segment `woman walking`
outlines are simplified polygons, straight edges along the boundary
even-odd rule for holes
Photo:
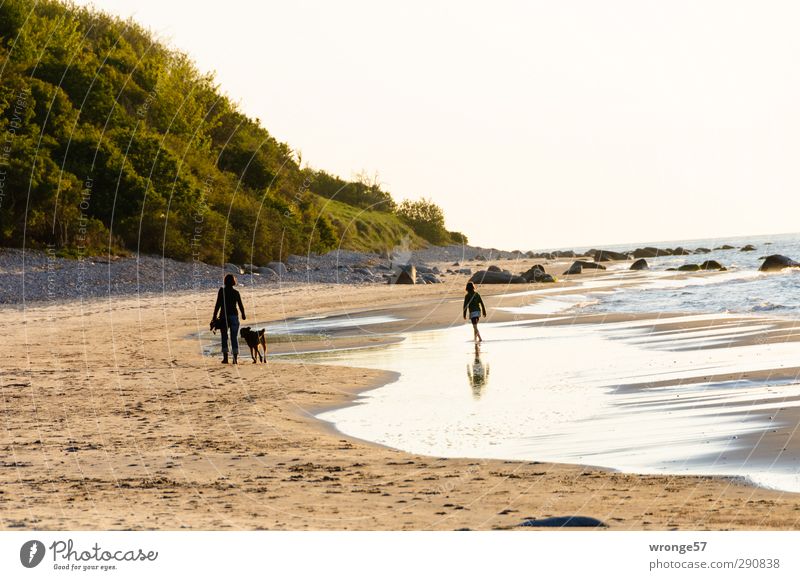
[[[478,324],[481,314],[486,317],[486,310],[480,294],[476,292],[472,282],[468,282],[466,286],[466,294],[464,299],[463,312],[464,319],[466,319],[468,314],[473,327],[474,337],[475,342],[482,342],[482,338],[478,329]]]
[[[219,289],[212,320],[217,320],[219,311],[221,324],[220,326],[223,358],[221,364],[228,364],[228,329],[231,334],[231,349],[233,357],[233,364],[238,364],[238,343],[239,321],[237,307],[241,313],[242,320],[247,320],[239,292],[234,287],[237,283],[234,274],[227,274],[224,279],[224,286]]]

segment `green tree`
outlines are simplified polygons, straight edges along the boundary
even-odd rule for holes
[[[397,207],[397,215],[404,221],[419,235],[433,244],[444,244],[450,242],[450,237],[445,227],[444,213],[440,207],[427,198],[414,201],[405,200]]]

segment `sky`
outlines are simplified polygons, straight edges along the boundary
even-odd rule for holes
[[[800,2],[597,0],[459,2],[279,1],[79,0],[148,27],[170,45],[191,55],[201,71],[214,71],[220,88],[279,139],[302,151],[303,161],[349,179],[362,172],[376,174],[396,200],[428,197],[444,209],[448,228],[466,233],[472,244],[522,250],[799,231],[800,189]]]

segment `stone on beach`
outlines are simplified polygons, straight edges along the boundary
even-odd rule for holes
[[[603,522],[595,518],[583,516],[562,516],[558,517],[550,517],[541,519],[531,518],[527,518],[518,526],[525,527],[551,527],[555,528],[568,527],[609,527]]]
[[[286,265],[278,261],[276,261],[267,263],[267,267],[273,270],[277,274],[282,277],[288,272]]]
[[[546,273],[544,267],[538,264],[532,267],[521,275],[527,282],[541,283],[539,282],[548,283],[556,282],[552,275]]]
[[[403,265],[399,267],[400,269],[393,281],[394,284],[416,284],[417,273],[416,268],[412,263],[407,265]]]
[[[631,265],[630,270],[645,270],[649,269],[649,265],[648,264],[644,258],[641,258],[637,260]]]
[[[573,262],[573,263],[568,270],[563,273],[563,275],[567,275],[580,274],[584,268],[588,269],[592,269],[605,270],[606,268],[601,264],[595,262],[591,262],[580,260]]]
[[[495,271],[481,270],[472,276],[469,281],[480,284],[510,284],[527,283],[527,280],[521,276],[517,276],[509,272],[499,272]]]

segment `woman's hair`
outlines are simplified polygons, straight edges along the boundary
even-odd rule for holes
[[[474,285],[472,282],[468,282],[466,285],[466,291],[471,293],[474,292]]]
[[[224,278],[224,285],[227,287],[231,287],[236,285],[237,283],[235,276],[232,274],[227,274]]]

